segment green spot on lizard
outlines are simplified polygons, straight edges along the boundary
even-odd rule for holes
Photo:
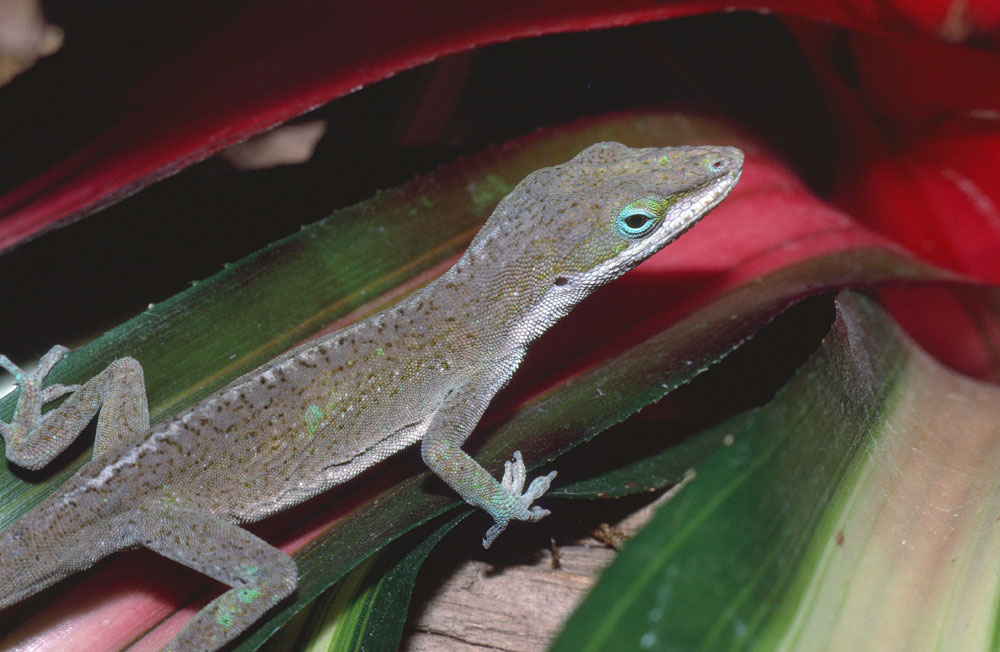
[[[262,595],[260,589],[255,587],[251,588],[242,588],[237,590],[237,595],[240,602],[248,604],[253,602],[254,600]]]
[[[318,428],[324,417],[324,410],[314,404],[310,404],[305,410],[304,419],[306,423],[309,434],[314,434]]]

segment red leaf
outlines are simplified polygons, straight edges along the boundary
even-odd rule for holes
[[[243,139],[375,81],[448,54],[487,44],[543,34],[623,25],[739,7],[740,3],[697,1],[664,3],[650,0],[629,0],[612,5],[594,0],[553,0],[514,5],[454,0],[415,4],[409,2],[333,3],[322,0],[302,0],[298,2],[260,2],[242,7],[240,13],[211,27],[189,43],[179,43],[164,55],[164,63],[117,97],[114,121],[71,155],[22,186],[0,197],[0,252],[56,224],[78,219]],[[794,13],[819,20],[867,28],[947,32],[940,26],[951,19],[953,2],[919,3],[921,8],[892,8],[857,0],[852,6],[834,2],[802,3],[776,0],[769,5],[772,11]],[[962,34],[975,33],[995,28],[999,13],[987,2],[961,5]],[[748,8],[759,9],[759,3],[744,3]]]

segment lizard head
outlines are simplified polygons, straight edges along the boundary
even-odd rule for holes
[[[505,321],[529,324],[519,339],[530,341],[596,289],[626,272],[676,239],[717,205],[737,183],[742,169],[743,155],[737,148],[717,146],[648,148],[634,149],[618,143],[607,142],[591,145],[568,162],[530,173],[500,204],[469,249],[469,256],[503,257],[502,272],[495,280],[500,310]],[[515,279],[519,291],[507,291]]]
[[[676,239],[718,204],[737,183],[742,169],[743,153],[732,147],[673,147],[633,149],[617,143],[598,143],[587,148],[567,163],[540,171],[533,183],[544,188],[546,209],[542,221],[552,242],[551,257],[554,284],[579,286],[588,293],[629,270]]]

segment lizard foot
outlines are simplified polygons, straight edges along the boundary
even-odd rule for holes
[[[65,346],[55,345],[41,359],[36,370],[29,373],[20,368],[4,355],[0,354],[0,366],[13,375],[20,392],[13,422],[9,425],[0,421],[0,433],[4,438],[21,436],[32,430],[46,419],[41,413],[41,407],[47,403],[79,389],[81,385],[72,385],[54,384],[44,388],[41,387],[43,380],[68,351]]]
[[[529,521],[536,521],[550,514],[549,510],[531,504],[548,490],[552,481],[558,474],[554,471],[534,479],[526,491],[522,494],[527,473],[520,451],[514,451],[512,460],[505,463],[505,471],[500,483],[505,492],[514,500],[513,510],[504,518],[495,514],[496,523],[488,530],[482,542],[484,548],[488,548],[492,543],[504,530],[511,519]]]

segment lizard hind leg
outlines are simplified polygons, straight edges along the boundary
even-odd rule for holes
[[[114,361],[100,373],[82,385],[54,385],[42,388],[43,379],[67,352],[66,347],[54,346],[41,360],[37,369],[29,374],[0,354],[0,365],[14,376],[20,391],[12,423],[0,423],[0,434],[5,439],[6,458],[16,465],[32,470],[42,468],[69,446],[99,411],[94,458],[136,440],[149,429],[149,417],[142,368],[136,360],[126,357]],[[66,394],[70,396],[58,407],[42,415],[42,406]]]
[[[139,524],[139,543],[155,552],[209,576],[231,587],[204,607],[184,627],[164,650],[171,652],[190,652],[215,650],[237,637],[255,623],[261,616],[294,591],[297,585],[297,567],[291,557],[235,524],[202,511],[157,503],[145,511]]]

